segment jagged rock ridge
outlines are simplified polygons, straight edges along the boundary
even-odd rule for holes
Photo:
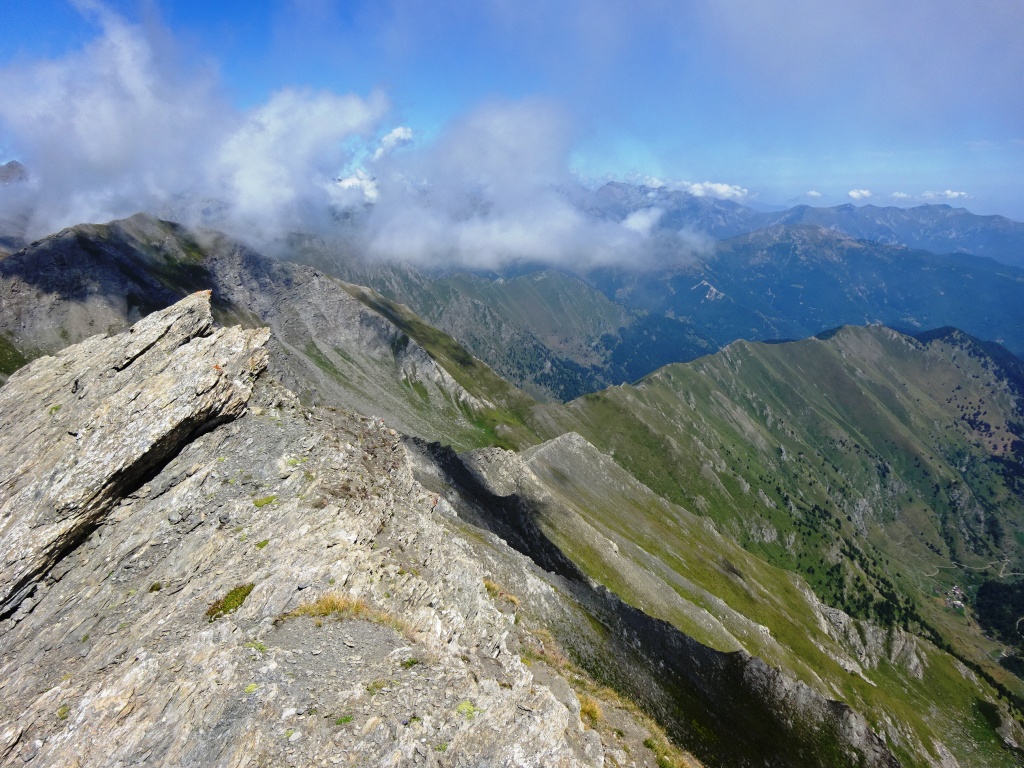
[[[1,489],[7,615],[0,625],[0,762],[45,765],[309,765],[332,764],[570,766],[603,764],[606,751],[623,755],[621,738],[583,728],[577,696],[555,672],[543,685],[519,657],[527,630],[488,593],[482,561],[443,504],[415,481],[399,435],[379,421],[326,410],[308,411],[291,393],[259,374],[266,360],[266,330],[212,329],[208,294],[200,294],[151,316],[120,337],[95,338],[27,366],[0,390],[7,481]],[[558,600],[542,572],[505,547],[490,545],[491,554],[519,573],[523,603]],[[332,595],[362,601],[364,621],[284,617],[299,606]],[[628,712],[608,713],[632,743],[635,765],[653,765],[653,754],[641,745],[650,735]],[[245,584],[250,591],[233,612],[220,601]]]

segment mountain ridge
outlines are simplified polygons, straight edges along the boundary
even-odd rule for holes
[[[1011,765],[1021,736],[1020,681],[991,659],[1001,648],[933,592],[962,584],[969,603],[979,582],[968,574],[997,556],[1016,562],[1022,489],[1016,486],[1019,359],[956,331],[937,330],[919,341],[883,327],[843,327],[797,343],[768,345],[737,341],[718,353],[562,404],[538,403],[501,380],[458,343],[385,296],[310,268],[272,261],[213,232],[198,236],[169,223],[145,217],[100,228],[69,230],[0,262],[0,322],[19,344],[65,348],[86,317],[111,332],[194,286],[210,287],[214,316],[270,331],[268,373],[297,391],[296,412],[333,420],[331,408],[357,408],[389,446],[394,443],[379,419],[426,439],[453,443],[471,453],[406,441],[411,475],[468,540],[490,575],[489,597],[499,606],[525,611],[578,668],[549,655],[544,663],[570,678],[579,673],[635,698],[696,758],[709,765],[747,763],[767,748],[779,765],[856,760],[855,754],[909,764],[955,764],[981,749],[986,765]],[[336,486],[336,496],[359,498],[388,475],[384,465]],[[653,672],[668,647],[679,658],[703,659],[725,677],[710,678],[679,660],[670,677]],[[536,592],[525,572],[549,580],[569,601],[525,599]],[[862,724],[844,732],[845,715],[824,715],[829,700],[845,702]],[[788,726],[764,726],[786,718],[786,699],[814,703]],[[251,499],[280,497],[269,465]],[[945,692],[930,712],[907,707],[936,685]],[[856,732],[868,739],[842,757],[830,750]],[[263,388],[255,419],[282,412]],[[508,545],[530,561],[513,565],[501,554]],[[301,460],[280,470],[299,484]],[[878,537],[889,531],[900,544],[897,552]],[[22,278],[38,258],[34,282]]]

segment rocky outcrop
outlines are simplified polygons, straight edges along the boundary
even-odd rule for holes
[[[883,628],[871,622],[855,619],[840,610],[818,603],[818,611],[824,620],[823,625],[831,635],[852,653],[861,667],[869,669],[877,668],[882,660],[903,669],[918,680],[924,677],[925,666],[924,655],[919,651],[917,638],[897,627]],[[851,667],[851,671],[861,672],[859,668]]]
[[[247,765],[600,766],[607,753],[625,757],[619,735],[584,728],[573,688],[549,669],[541,682],[517,651],[529,638],[511,603],[489,593],[478,548],[443,503],[415,481],[401,438],[379,420],[302,406],[293,394],[262,375],[266,330],[212,329],[208,294],[200,294],[147,318],[124,335],[92,339],[29,365],[0,389],[5,616],[0,623],[0,765]],[[530,580],[537,601],[562,600],[537,568],[509,549],[495,546],[490,555]],[[654,765],[642,725],[622,723],[621,732],[636,734],[627,764]]]
[[[13,612],[47,572],[98,528],[117,501],[140,485],[144,477],[180,450],[197,433],[240,415],[252,391],[253,381],[266,365],[266,330],[221,329],[213,333],[208,294],[197,294],[164,312],[148,316],[115,342],[97,337],[54,357],[41,358],[18,372],[0,392],[0,431],[8,444],[0,456],[0,551],[0,616]]]

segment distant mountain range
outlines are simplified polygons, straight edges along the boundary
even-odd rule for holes
[[[964,208],[954,208],[946,204],[929,204],[906,208],[848,204],[824,208],[801,205],[779,212],[762,212],[733,201],[693,195],[689,193],[664,187],[656,188],[611,182],[593,191],[578,191],[570,197],[582,210],[618,221],[645,209],[657,208],[663,212],[656,226],[667,230],[689,229],[722,240],[780,225],[809,225],[831,230],[849,237],[943,254],[957,253],[988,257],[1005,264],[1024,267],[1024,224],[998,215],[976,215]]]

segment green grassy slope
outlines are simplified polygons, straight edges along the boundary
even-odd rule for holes
[[[951,651],[1006,695],[1021,695],[1021,682],[993,661],[1001,651],[953,601],[952,586],[964,588],[968,605],[974,589],[987,578],[1024,571],[1024,496],[1021,492],[1019,384],[969,337],[953,333],[923,343],[881,327],[841,329],[828,337],[781,345],[736,343],[714,356],[662,369],[633,386],[614,387],[558,408],[547,406],[533,413],[534,424],[550,434],[575,430],[660,495],[712,520],[717,528],[775,567],[801,575],[822,601],[880,626],[905,628]],[[912,711],[899,691],[906,686],[913,696],[930,697],[928,686],[939,685],[952,706],[928,727],[942,729],[958,714],[984,712],[970,697],[980,695],[950,657],[935,650],[928,674],[939,675],[913,695],[914,684],[882,671],[878,689],[892,696],[890,703],[847,688],[845,695],[864,702],[865,712]],[[648,508],[641,524],[622,511],[620,531],[670,571],[669,583],[681,576],[696,582],[679,557],[697,538],[669,526],[670,515]],[[774,634],[790,643],[794,657],[778,659],[791,669],[814,656],[800,636],[813,636],[805,621],[771,626]],[[753,605],[737,603],[737,610],[768,626],[773,622]],[[693,620],[677,614],[671,621],[697,633]],[[599,499],[591,498],[589,514],[601,520]],[[721,576],[703,588],[715,595],[722,589]],[[607,566],[594,568],[595,577],[613,578]],[[982,735],[962,738],[964,750]],[[713,642],[714,631],[695,635]]]
[[[531,493],[544,501],[536,523],[590,577],[650,615],[669,622],[703,644],[722,651],[745,650],[809,685],[823,696],[846,703],[865,716],[905,765],[933,765],[940,760],[939,743],[968,765],[1014,765],[1019,756],[1005,749],[989,718],[997,724],[1011,719],[1006,705],[977,703],[999,700],[997,690],[966,673],[953,657],[925,641],[912,639],[904,632],[842,618],[822,607],[801,576],[771,565],[720,533],[713,522],[661,499],[576,435],[565,435],[522,454],[543,489]],[[713,764],[722,751],[722,736],[697,708],[676,718],[691,725],[682,737],[682,745]]]

